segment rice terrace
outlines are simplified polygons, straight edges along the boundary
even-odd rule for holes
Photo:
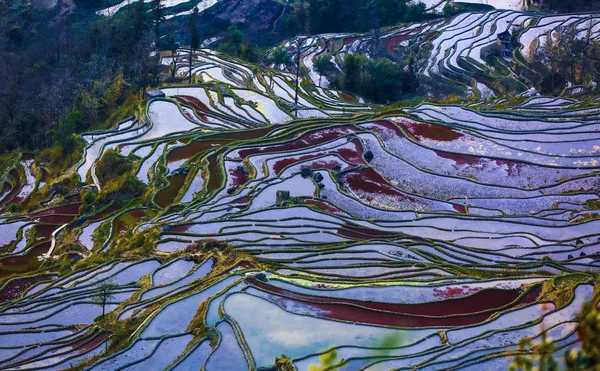
[[[472,0],[468,1],[408,0],[74,0],[41,1],[11,0],[0,5],[0,370],[260,370],[264,371],[453,370],[600,370],[600,51],[600,1]]]

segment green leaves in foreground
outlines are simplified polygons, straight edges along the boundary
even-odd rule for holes
[[[542,341],[538,344],[534,344],[527,338],[522,339],[519,344],[519,351],[521,354],[517,355],[509,368],[510,371],[515,371],[519,370],[528,371],[556,371],[560,370],[579,371],[600,371],[600,314],[594,304],[589,302],[584,305],[577,326],[577,334],[581,343],[581,349],[565,350],[563,358],[558,361],[554,358],[554,353],[558,351],[558,347],[548,336],[548,331],[542,332]]]

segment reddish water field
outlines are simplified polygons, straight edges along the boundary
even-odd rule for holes
[[[421,123],[406,119],[402,119],[397,122],[418,141],[426,139],[445,142],[449,142],[464,137],[464,134],[458,132],[446,126],[440,125]]]
[[[390,184],[379,174],[371,168],[363,168],[358,170],[342,175],[341,179],[352,191],[361,191],[370,194],[376,194],[390,196],[398,200],[416,202],[419,200],[396,189]],[[366,197],[367,201],[371,201],[374,199],[368,195]]]
[[[541,290],[540,285],[524,294],[518,290],[509,290],[493,289],[483,290],[473,295],[458,299],[451,299],[441,302],[435,302],[416,304],[399,304],[381,303],[323,297],[299,294],[277,288],[253,279],[248,279],[249,283],[262,290],[269,293],[268,298],[285,309],[293,312],[295,308],[302,307],[308,310],[316,316],[330,319],[381,325],[413,328],[420,327],[448,327],[472,325],[485,321],[502,309],[534,303]]]
[[[5,301],[12,300],[16,299],[20,297],[29,289],[35,285],[43,281],[48,281],[55,276],[49,275],[42,275],[33,277],[21,278],[14,279],[7,283],[0,291],[0,303],[4,303]]]
[[[270,146],[249,148],[239,151],[240,158],[245,158],[251,155],[262,153],[269,153],[282,152],[301,149],[329,141],[358,131],[354,126],[340,126],[327,129],[322,129],[305,134],[294,140],[284,143]]]

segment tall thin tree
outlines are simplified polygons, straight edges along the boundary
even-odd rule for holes
[[[178,66],[179,57],[178,50],[178,45],[174,38],[171,37],[169,41],[171,52],[172,63],[171,70],[171,81],[173,82],[175,79],[176,74]]]
[[[160,26],[161,22],[165,20],[164,14],[164,10],[162,0],[152,0],[152,15],[155,28],[156,42],[156,49],[159,50],[160,46]]]
[[[190,34],[191,32],[190,41],[189,67],[189,84],[193,83],[192,82],[192,64],[194,51],[199,48],[199,35],[197,25],[197,18],[199,11],[195,6],[190,17]]]
[[[296,73],[295,95],[294,101],[295,103],[295,114],[297,118],[298,105],[298,101],[299,79],[300,70],[301,58],[301,51],[300,53],[301,44],[300,37],[297,38],[296,63],[297,64]]]
[[[102,307],[102,318],[104,318],[106,305],[113,299],[116,297],[114,295],[119,286],[114,282],[109,280],[99,283],[97,286],[97,292],[93,299],[94,302]]]

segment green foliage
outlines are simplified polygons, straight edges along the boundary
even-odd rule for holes
[[[510,371],[515,371],[519,370],[526,371],[556,371],[560,370],[577,371],[596,371],[600,370],[600,314],[595,305],[591,302],[586,302],[578,319],[577,331],[579,339],[581,343],[581,349],[574,349],[570,351],[565,351],[562,359],[565,364],[560,364],[552,355],[558,351],[557,345],[548,336],[548,331],[543,331],[540,344],[533,344],[529,338],[522,339],[519,343],[519,353],[514,359],[509,368]]]
[[[294,11],[295,19],[294,24],[297,28],[297,33],[308,33],[312,34],[334,32],[348,32],[365,31],[375,28],[397,24],[403,22],[421,21],[427,17],[425,13],[425,7],[422,3],[414,4],[407,0],[317,0],[309,0],[307,4],[296,4]]]
[[[76,110],[71,111],[67,117],[59,123],[58,127],[53,134],[54,138],[61,147],[64,153],[72,152],[75,145],[76,138],[74,136],[77,126],[81,119],[81,113]]]
[[[282,357],[277,357],[274,366],[276,371],[295,371],[296,369],[291,358],[287,357],[284,355],[280,356]]]
[[[240,48],[242,43],[244,39],[244,35],[240,30],[239,31],[235,25],[231,25],[228,29],[230,41],[235,47],[237,51],[237,55],[241,54],[240,53]]]
[[[402,71],[392,62],[386,59],[381,59],[377,60],[370,60],[366,63],[365,70],[362,77],[362,91],[365,96],[377,102],[390,102],[400,99],[402,91]]]
[[[159,40],[160,38],[160,24],[165,20],[164,11],[164,7],[161,0],[152,0],[151,7],[152,17],[155,29],[156,39]]]
[[[278,46],[273,50],[271,54],[268,58],[268,62],[273,64],[277,66],[282,65],[288,66],[292,64],[291,56],[290,55],[287,50],[284,46]]]
[[[343,89],[365,97],[375,102],[382,103],[388,103],[399,100],[406,94],[414,93],[419,85],[418,79],[413,69],[412,65],[402,69],[401,67],[389,60],[384,58],[374,59],[369,59],[356,55],[347,54],[342,67],[343,74],[341,80],[341,85]]]
[[[596,0],[579,0],[575,1],[555,0],[544,0],[536,2],[536,5],[540,6],[542,10],[558,13],[567,13],[587,11],[595,11],[599,9],[600,5],[600,1]]]
[[[597,81],[600,76],[600,42],[590,39],[589,29],[593,27],[593,23],[586,22],[582,24],[587,27],[587,36],[583,37],[578,36],[582,32],[581,28],[570,27],[566,29],[555,38],[546,38],[546,42],[530,54],[532,61],[530,68],[523,71],[523,75],[535,84],[538,89],[542,94],[557,95],[561,94],[567,83],[582,85],[587,85],[592,81]]]
[[[123,174],[130,173],[135,163],[130,159],[119,154],[119,152],[115,149],[111,149],[106,152],[96,166],[96,174],[101,182],[106,182],[121,177]]]
[[[522,353],[515,357],[509,368],[510,371],[514,371],[518,370],[529,371],[537,370],[542,371],[559,371],[559,365],[552,355],[557,351],[555,344],[548,338],[547,331],[542,332],[542,341],[538,344],[533,345],[528,339],[522,339],[519,343],[519,349]]]
[[[109,236],[111,223],[109,221],[105,221],[107,222],[104,222],[94,231],[92,235],[92,239],[94,243],[94,247],[99,246],[100,246],[106,241]]]
[[[586,302],[584,306],[578,322],[577,332],[582,345],[582,349],[573,351],[565,354],[566,364],[566,369],[574,371],[592,370],[596,371],[600,370],[600,313],[595,305],[591,302]]]
[[[199,12],[198,7],[194,7],[194,8],[190,17],[190,48],[194,50],[199,48],[200,46],[200,39],[197,24],[197,20],[198,14]]]
[[[261,60],[261,53],[255,48],[248,44],[247,45],[243,45],[240,47],[240,51],[239,56],[240,58],[249,62],[258,64]]]
[[[113,149],[106,152],[96,166],[96,173],[102,185],[101,191],[97,198],[96,203],[113,200],[118,200],[126,202],[141,196],[146,192],[147,185],[139,180],[133,173],[134,165],[134,161],[126,157],[120,155],[117,150]]]
[[[88,188],[83,188],[80,193],[83,204],[80,207],[80,212],[85,213],[92,210],[95,204],[97,197],[97,192],[94,191]]]
[[[349,91],[358,91],[360,87],[361,81],[361,64],[362,64],[360,55],[357,54],[353,55],[348,53],[345,57],[344,62],[342,68],[343,73],[342,82],[342,88]]]
[[[24,7],[14,10],[0,8],[0,39],[7,42],[0,42],[0,105],[11,109],[0,110],[0,151],[7,152],[17,149],[35,150],[49,148],[56,142],[64,149],[63,155],[77,147],[72,135],[91,129],[104,122],[111,112],[132,93],[156,80],[157,74],[157,58],[150,56],[152,45],[149,16],[142,0],[110,17],[91,17],[91,9],[101,4],[88,0],[77,1],[82,7],[72,9],[73,17],[68,20],[52,11]]]
[[[130,174],[125,174],[117,179],[111,180],[104,185],[98,199],[109,201],[112,200],[119,200],[125,202],[142,196],[147,191],[147,186],[134,175]]]
[[[319,357],[320,364],[310,364],[308,371],[323,371],[328,369],[337,363],[337,355],[338,357],[337,350],[333,349],[323,354]]]
[[[330,71],[334,69],[334,65],[331,61],[332,56],[329,54],[325,54],[321,55],[315,59],[313,65],[316,71],[319,75],[321,80],[323,75],[324,77]],[[320,82],[319,80],[319,84],[320,86]]]

